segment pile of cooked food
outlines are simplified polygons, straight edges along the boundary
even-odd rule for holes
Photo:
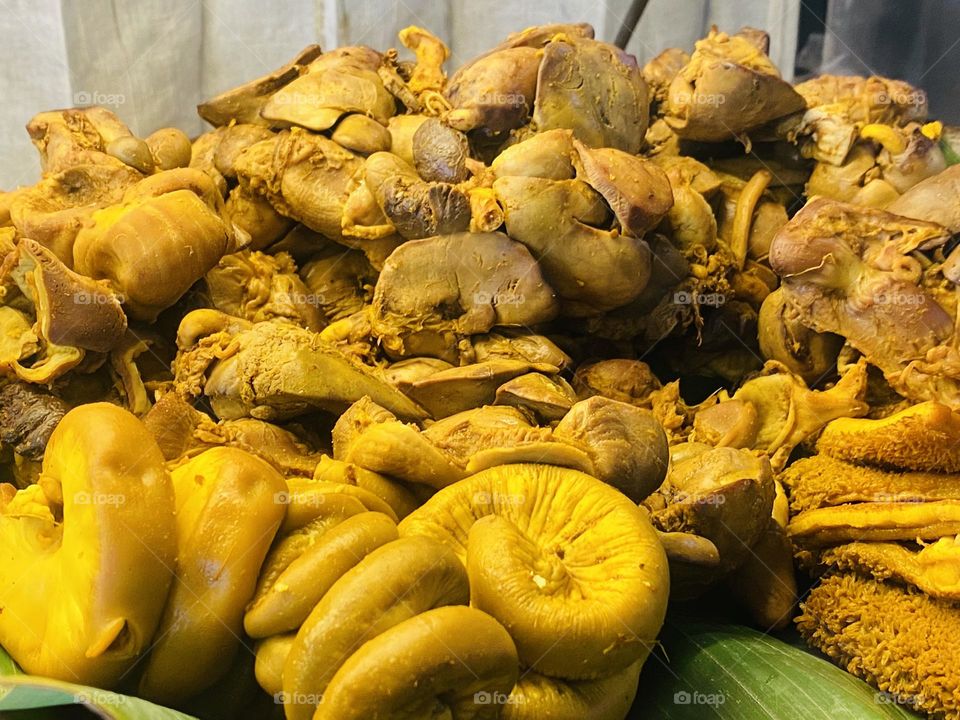
[[[960,454],[960,134],[928,116],[924,92],[894,79],[822,76],[792,86],[769,60],[766,32],[711,32],[691,50],[668,49],[644,66],[579,23],[527,28],[450,73],[445,43],[421,27],[403,29],[398,50],[307,47],[283,67],[202,103],[197,110],[212,129],[193,139],[171,127],[138,138],[110,109],[91,107],[41,112],[26,127],[43,163],[39,182],[0,195],[0,645],[26,673],[128,693],[204,718],[618,720],[627,717],[670,602],[695,601],[720,588],[761,631],[795,627],[808,643],[854,675],[934,718],[960,717]]]

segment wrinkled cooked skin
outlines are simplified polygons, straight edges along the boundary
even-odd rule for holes
[[[875,543],[855,542],[832,549],[824,553],[821,560],[824,565],[836,567],[844,571],[857,571],[872,575],[879,580],[891,580],[917,587],[930,597],[952,601],[960,601],[960,546],[956,537],[945,537],[916,551],[897,543]]]
[[[956,653],[955,639],[960,631],[960,615],[954,603],[932,598],[915,589],[856,573],[841,573],[831,575],[814,588],[801,606],[802,613],[796,621],[799,632],[809,644],[823,652],[837,664],[913,708],[940,717],[954,719],[960,717],[960,657]]]
[[[882,418],[872,419],[841,418],[829,424],[818,439],[817,449],[821,452],[850,462],[894,469],[953,473],[960,472],[960,413],[934,400],[911,406]]]
[[[374,269],[362,252],[332,245],[316,253],[301,269],[300,274],[311,295],[313,300],[330,322],[341,320],[361,310],[370,301],[378,273]]]
[[[804,147],[804,153],[819,161],[838,166],[843,163],[863,126],[870,123],[880,123],[888,125],[903,125],[912,121],[923,121],[927,113],[927,98],[923,91],[902,81],[876,76],[868,77],[822,75],[796,85],[795,90],[804,99],[807,109],[798,121],[789,120],[788,137],[810,136],[811,142]]]
[[[937,472],[903,471],[883,470],[834,458],[822,452],[814,456],[797,460],[777,477],[789,490],[791,512],[795,514],[820,507],[828,507],[850,503],[881,502],[896,499],[906,502],[920,502],[951,499],[960,501],[960,476]]]
[[[296,273],[296,267],[291,257],[286,253],[268,255],[258,252],[241,251],[224,257],[217,266],[208,272],[205,277],[207,289],[213,307],[223,312],[255,322],[277,318],[284,318],[316,332],[322,330],[326,323],[309,289]]]
[[[399,247],[388,259],[375,287],[371,318],[373,331],[389,354],[398,357],[424,355],[456,362],[460,354],[459,345],[467,336],[487,332],[496,326],[529,326],[548,321],[557,315],[557,307],[552,288],[544,281],[537,264],[524,246],[499,233],[462,233],[408,242]]]
[[[870,407],[864,401],[867,377],[865,364],[861,363],[851,368],[835,386],[825,391],[810,391],[803,380],[775,361],[768,361],[761,375],[748,381],[731,398],[698,412],[694,419],[693,439],[714,445],[753,449],[768,455],[775,472],[783,469],[795,447],[808,438],[814,436],[835,418],[864,416]]]
[[[10,208],[11,221],[21,237],[28,237],[48,248],[69,267],[73,267],[73,247],[77,234],[97,208],[120,202],[126,190],[144,177],[133,169],[119,163],[115,166],[90,164],[70,167],[56,174],[50,174],[32,187],[14,192]]]
[[[114,140],[132,136],[130,129],[112,112],[102,107],[87,108],[44,112],[33,117],[25,127],[41,157],[41,165],[45,175],[58,173],[78,165],[98,164],[116,168],[123,164],[120,160],[104,152]]]
[[[159,173],[128,189],[121,204],[94,211],[91,223],[78,233],[73,248],[73,265],[77,271],[92,278],[108,280],[112,288],[123,297],[126,313],[134,319],[153,321],[161,311],[174,304],[188,289],[226,254],[238,249],[237,239],[221,218],[222,198],[208,175],[197,170],[184,168]]]
[[[254,418],[266,420],[280,420],[319,409],[340,413],[353,402],[366,395],[402,417],[418,419],[426,416],[422,410],[398,391],[376,377],[372,370],[345,356],[315,333],[282,321],[265,321],[236,332],[222,331],[198,337],[178,354],[174,367],[178,391],[186,397],[195,397],[200,391],[208,398],[215,413],[222,419]],[[181,330],[193,322],[191,315],[186,316],[181,324]]]
[[[885,373],[886,379],[897,392],[916,401],[935,398],[955,407],[960,407],[960,366],[957,362],[954,341],[955,298],[949,293],[934,294],[924,283],[924,267],[912,253],[936,249],[951,237],[942,226],[906,218],[882,211],[815,198],[776,234],[770,250],[770,266],[783,278],[783,298],[798,314],[802,324],[818,332],[830,332],[839,335]]]
[[[0,443],[12,446],[13,452],[29,460],[38,461],[42,459],[48,441],[53,430],[69,409],[69,405],[59,398],[34,386],[15,381],[0,388]]]
[[[702,141],[720,141],[738,138],[747,132],[776,119],[804,109],[804,99],[788,83],[782,80],[777,69],[749,33],[727,34],[712,30],[706,38],[696,42],[695,50],[686,66],[674,77],[668,91],[665,120],[681,138]]]
[[[298,221],[329,238],[336,240],[341,237],[341,219],[349,190],[350,180],[362,165],[362,159],[323,136],[305,132],[297,127],[277,134],[274,138],[253,144],[240,154],[235,163],[236,170],[241,183],[245,185],[254,193],[265,197],[280,214]]]
[[[421,179],[416,170],[400,158],[389,153],[374,153],[364,164],[364,176],[368,187],[381,210],[404,239],[416,239],[464,231],[469,228],[471,216],[470,203],[466,193],[460,188],[448,182],[427,182]]]

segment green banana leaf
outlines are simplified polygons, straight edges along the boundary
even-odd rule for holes
[[[671,620],[660,635],[661,648],[646,663],[633,713],[637,716],[662,720],[917,720],[901,700],[876,690],[823,659],[789,643],[742,626]],[[0,717],[8,717],[5,711],[23,711],[8,715],[15,720],[47,720],[55,715],[42,714],[45,709],[81,704],[105,720],[196,720],[190,716],[135,698],[77,685],[22,674],[10,657],[0,649]]]
[[[191,716],[136,698],[74,684],[23,674],[7,653],[0,649],[0,717],[21,720],[38,720],[63,716],[53,714],[49,709],[75,705],[82,706],[105,720],[197,720]]]
[[[657,718],[661,720],[917,720],[905,701],[878,691],[827,661],[777,638],[740,626],[671,620],[660,634],[661,647],[645,664],[633,713],[637,717]]]
[[[940,141],[940,147],[948,166],[960,163],[960,127],[954,126],[945,126]]]

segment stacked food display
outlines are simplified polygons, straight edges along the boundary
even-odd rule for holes
[[[812,649],[873,686],[874,709],[808,717],[960,717],[960,661],[951,644],[960,622],[960,291],[960,140],[956,130],[928,117],[924,92],[895,79],[822,76],[791,86],[770,61],[764,31],[712,32],[691,50],[667,49],[644,67],[582,23],[524,29],[448,75],[445,43],[417,26],[398,35],[415,60],[363,47],[305,48],[287,65],[198,106],[212,129],[193,139],[171,127],[137,138],[116,114],[99,106],[40,112],[26,126],[43,164],[39,182],[0,194],[0,648],[0,709],[25,713],[75,700],[106,717],[348,719],[399,718],[618,719],[642,716],[649,673],[666,671],[678,683],[669,717],[724,717],[722,687],[684,687],[682,663],[656,648],[671,604],[671,632],[684,634],[686,614],[803,638]],[[749,697],[772,718],[808,701],[797,697]],[[777,640],[786,650],[828,669],[826,662]],[[839,681],[822,693],[843,706]]]

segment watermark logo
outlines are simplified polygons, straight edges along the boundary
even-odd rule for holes
[[[307,305],[317,307],[322,306],[326,304],[326,300],[324,295],[319,293],[302,293],[297,292],[293,293],[279,293],[274,296],[275,302],[280,304],[299,305]]]
[[[901,493],[876,493],[871,496],[871,501],[879,503],[920,503],[925,501],[915,493],[909,493],[903,492]]]
[[[501,692],[479,691],[474,694],[474,703],[477,705],[518,705],[524,702],[523,697]]]
[[[126,499],[125,495],[121,494],[103,493],[99,492],[94,493],[82,491],[74,494],[73,499],[74,504],[79,505],[89,505],[118,507],[126,503]]]
[[[109,305],[115,302],[124,303],[126,298],[120,294],[112,294],[81,291],[72,294],[72,301],[78,305]]]
[[[698,705],[714,707],[719,707],[725,703],[725,695],[722,693],[703,693],[696,691],[692,692],[684,691],[679,691],[674,694],[674,704],[679,705]]]
[[[874,696],[875,703],[881,705],[894,705],[911,708],[917,708],[925,703],[923,694],[917,695],[900,695],[886,691],[878,691]]]
[[[680,105],[691,105],[709,107],[719,107],[726,103],[727,98],[725,94],[709,93],[699,93],[679,92],[671,94],[671,101]]]
[[[125,696],[110,692],[91,688],[75,693],[73,699],[75,704],[88,705],[108,705],[112,706],[121,705],[127,702],[128,698]]]
[[[674,499],[675,502],[696,505],[720,506],[726,503],[726,496],[721,493],[713,493],[701,495],[700,494],[678,493]]]
[[[492,504],[501,506],[510,505],[520,505],[524,504],[526,500],[526,496],[522,494],[496,493],[490,493],[483,491],[479,491],[473,494],[473,503],[476,505],[490,505]]]
[[[527,106],[527,99],[525,95],[521,93],[483,92],[477,97],[476,104],[483,106],[503,106],[516,107]]]
[[[695,305],[702,306],[719,307],[725,304],[726,300],[726,295],[719,293],[708,293],[684,291],[679,291],[674,293],[673,298],[673,303],[677,305]]]
[[[95,90],[81,90],[74,93],[73,98],[74,105],[78,107],[102,106],[107,107],[118,107],[126,102],[125,95],[118,93],[106,93]]]
[[[281,691],[273,694],[274,704],[296,706],[294,705],[313,707],[323,704],[323,695],[311,693]]]
[[[494,293],[490,293],[483,290],[473,294],[474,305],[498,305],[502,306],[511,305],[522,305],[525,301],[525,296],[521,293],[509,290],[505,290]]]
[[[905,307],[918,307],[924,305],[926,301],[926,296],[921,293],[910,293],[883,292],[872,295],[872,301],[874,305],[879,305]]]
[[[871,95],[873,105],[919,106],[926,104],[927,100],[926,92],[919,90],[915,90],[908,92],[891,92],[885,89]]]
[[[273,499],[274,503],[280,505],[288,505],[295,504],[299,506],[317,507],[325,504],[326,500],[326,495],[321,492],[298,492],[282,491],[274,494]]]

